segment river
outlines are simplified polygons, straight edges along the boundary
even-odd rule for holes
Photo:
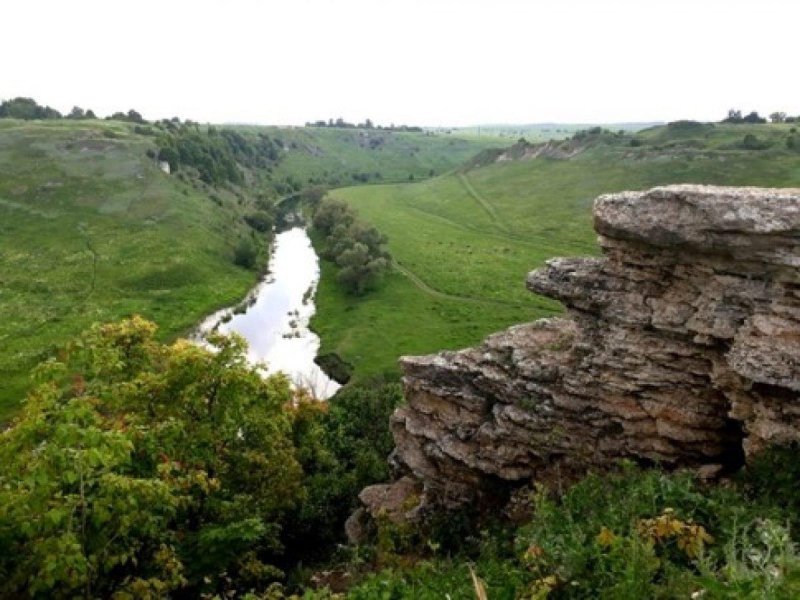
[[[275,235],[269,266],[269,275],[249,293],[245,311],[235,315],[233,308],[222,309],[206,318],[197,329],[200,337],[215,329],[222,333],[237,332],[249,342],[248,359],[251,364],[266,363],[268,373],[285,372],[295,385],[308,388],[317,399],[327,399],[339,389],[339,384],[329,378],[314,361],[319,348],[319,338],[307,326],[315,310],[314,297],[319,277],[319,261],[304,227],[295,227]]]

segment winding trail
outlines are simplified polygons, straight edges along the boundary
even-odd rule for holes
[[[412,271],[395,260],[393,260],[393,266],[402,274],[406,277],[419,289],[430,296],[442,299],[456,301],[507,306],[518,308],[535,308],[555,314],[559,312],[558,310],[536,304],[528,305],[520,303],[496,299],[485,298],[463,295],[452,294],[433,288]]]
[[[467,177],[465,173],[458,173],[458,178],[461,183],[470,196],[484,209],[497,227],[504,231],[508,231],[507,225],[501,220],[496,211],[489,201],[476,190]]]
[[[595,246],[589,243],[572,241],[563,239],[559,240],[559,244],[557,248],[553,239],[548,236],[536,233],[532,233],[525,235],[514,234],[509,231],[492,231],[458,222],[416,205],[406,200],[400,200],[406,208],[438,221],[444,224],[468,233],[472,233],[505,241],[510,240],[539,249],[552,248],[552,256],[562,255],[565,247],[570,247],[574,254],[589,255],[595,250]]]

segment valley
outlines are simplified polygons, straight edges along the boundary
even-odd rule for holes
[[[0,118],[0,412],[0,422],[12,416],[30,384],[29,371],[39,362],[56,355],[70,338],[93,323],[109,321],[137,313],[158,323],[160,340],[188,334],[201,319],[220,307],[236,304],[257,281],[257,270],[265,268],[269,236],[252,228],[244,218],[272,205],[275,198],[321,182],[359,182],[353,176],[389,180],[427,177],[432,170],[449,170],[484,147],[499,147],[498,140],[466,140],[411,133],[375,132],[372,136],[382,141],[374,149],[363,143],[363,132],[347,130],[238,127],[245,142],[265,134],[281,151],[269,168],[240,164],[241,183],[207,184],[191,166],[167,176],[153,158],[158,147],[155,127],[122,122],[93,120],[23,121]],[[235,264],[236,251],[243,242],[257,250],[251,269]],[[206,133],[198,128],[193,141],[202,152]]]
[[[594,255],[597,251],[591,219],[591,203],[598,195],[621,190],[638,190],[677,182],[709,184],[780,187],[800,187],[800,153],[786,145],[794,136],[794,125],[738,125],[686,123],[679,122],[631,133],[581,132],[567,141],[534,145],[519,143],[505,151],[489,150],[453,172],[421,183],[333,189],[331,196],[347,201],[362,217],[385,234],[396,265],[384,286],[362,299],[349,298],[332,283],[337,268],[323,261],[318,299],[319,311],[311,323],[322,339],[322,353],[333,352],[355,366],[355,377],[397,376],[397,359],[404,354],[422,354],[445,348],[454,349],[476,344],[491,332],[519,323],[560,313],[560,306],[551,300],[531,295],[523,286],[527,273],[555,256]],[[744,135],[752,135],[766,144],[756,151],[743,146]]]

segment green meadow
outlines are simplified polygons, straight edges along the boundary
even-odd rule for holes
[[[561,309],[556,302],[529,294],[524,285],[526,274],[554,256],[590,255],[599,252],[591,222],[592,199],[603,193],[677,183],[800,187],[800,152],[787,141],[796,135],[791,125],[721,125],[680,123],[627,134],[596,132],[560,142],[563,153],[578,152],[571,158],[542,157],[506,160],[491,152],[474,168],[466,168],[424,182],[336,189],[330,194],[351,204],[362,218],[387,235],[396,266],[382,287],[362,298],[349,298],[334,283],[335,265],[324,263],[313,325],[322,338],[322,353],[335,352],[354,366],[356,379],[378,374],[397,375],[397,357],[473,345],[489,333],[516,323],[556,314]],[[762,147],[756,150],[745,147],[744,137],[750,133]]]
[[[11,413],[28,386],[28,373],[34,365],[55,353],[57,346],[94,322],[110,321],[136,312],[159,323],[163,338],[186,332],[208,310],[236,301],[255,280],[255,274],[232,265],[233,244],[243,230],[233,211],[218,206],[191,187],[164,173],[145,155],[150,140],[132,134],[127,125],[89,122],[24,123],[0,121],[0,383],[0,418]]]

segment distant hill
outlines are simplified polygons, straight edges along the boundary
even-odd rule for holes
[[[449,131],[454,134],[460,135],[497,137],[517,140],[523,138],[530,142],[543,141],[566,138],[579,131],[599,127],[613,131],[635,132],[644,129],[656,126],[663,125],[663,122],[627,122],[623,123],[590,123],[543,123],[521,124],[485,124],[465,127],[447,128],[438,128],[434,131]]]

